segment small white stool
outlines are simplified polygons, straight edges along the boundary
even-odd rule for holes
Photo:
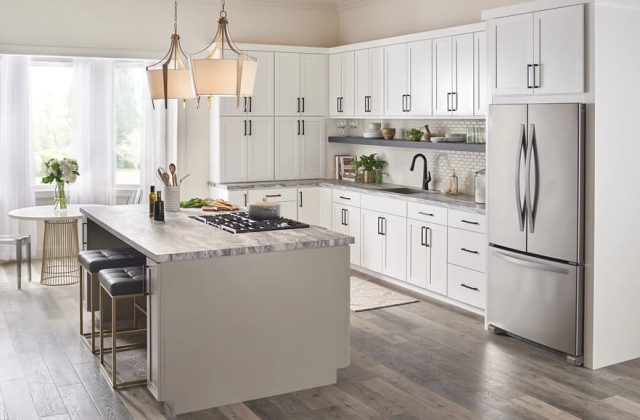
[[[11,234],[9,235],[0,235],[0,243],[5,245],[10,244],[15,246],[16,250],[17,276],[17,288],[21,290],[22,264],[22,247],[26,246],[27,259],[28,263],[28,278],[30,283],[32,279],[31,266],[31,240],[30,235]]]

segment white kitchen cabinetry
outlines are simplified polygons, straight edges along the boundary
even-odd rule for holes
[[[324,228],[331,230],[332,228],[332,192],[331,188],[323,187],[319,187],[319,220],[318,225]]]
[[[488,26],[492,89],[493,95],[549,95],[579,93],[584,92],[584,4],[496,18],[489,21]]]
[[[280,203],[280,216],[286,218],[296,220],[298,216],[297,211],[297,189],[293,188],[283,188],[279,189],[258,189],[248,190],[248,195],[247,199],[249,204],[265,200]]]
[[[474,34],[470,33],[450,37],[438,38],[433,41],[433,84],[434,96],[433,111],[434,115],[456,115],[471,116],[474,112]]]
[[[487,62],[486,39],[486,32],[475,32],[474,37],[474,115],[479,116],[487,115],[488,94],[487,89]]]
[[[216,187],[212,187],[210,190],[211,197],[228,201],[240,207],[246,207],[248,204],[248,190],[239,190]]]
[[[218,156],[217,165],[213,172],[214,181],[219,183],[273,180],[274,174],[273,156],[274,146],[274,136],[273,117],[253,117],[249,118],[237,117],[221,117],[219,121],[219,126],[213,128],[218,130],[213,140],[214,154]]]
[[[309,54],[276,52],[275,57],[275,116],[295,116],[299,115],[310,116],[325,116],[327,107],[327,56],[323,54]]]
[[[297,216],[297,220],[310,225],[319,225],[320,217],[320,193],[321,187],[302,187],[298,189],[297,205],[298,203]]]
[[[313,117],[277,117],[275,123],[275,178],[280,180],[320,178],[324,177],[325,155],[324,151],[325,143],[325,124],[323,118]]]
[[[332,220],[332,230],[347,235],[354,237],[355,243],[350,245],[350,263],[356,265],[360,265],[361,261],[360,256],[360,246],[361,242],[360,223],[361,212],[360,208],[341,204],[342,203],[333,203]]]
[[[362,208],[361,239],[361,265],[366,268],[389,276],[404,281],[406,277],[406,221],[404,217],[388,214]]]
[[[355,115],[364,117],[383,116],[384,76],[384,49],[380,47],[366,49],[355,51]]]
[[[432,83],[431,79],[432,65],[432,40],[424,40],[385,47],[385,116],[419,116],[432,115]]]
[[[355,76],[355,56],[353,51],[329,55],[329,114],[332,116],[354,116]]]
[[[443,295],[447,295],[447,227],[439,224],[429,223],[419,220],[407,219],[407,282],[414,285]]]
[[[244,97],[240,98],[240,106],[237,106],[237,102],[236,97],[224,97],[220,98],[220,116],[245,116],[249,117],[258,116],[274,116],[274,53],[266,51],[249,51],[248,54],[257,59],[258,64],[253,95],[250,97]],[[231,53],[230,57],[234,57]]]

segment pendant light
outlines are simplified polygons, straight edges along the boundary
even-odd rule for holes
[[[194,87],[197,96],[236,96],[238,107],[242,96],[252,96],[254,88],[257,66],[257,60],[239,49],[229,35],[227,14],[225,10],[225,0],[222,0],[222,8],[218,22],[218,30],[211,44],[200,51],[190,56]]]
[[[164,106],[166,110],[169,99],[193,99],[196,97],[191,79],[191,73],[188,67],[188,58],[182,49],[180,43],[180,37],[177,31],[177,0],[174,0],[174,32],[171,36],[171,42],[170,47],[166,55],[158,62],[150,66],[146,67],[150,93],[153,107],[155,108],[154,100],[164,99]]]

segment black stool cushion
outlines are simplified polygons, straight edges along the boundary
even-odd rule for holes
[[[95,273],[103,269],[116,268],[120,268],[138,266],[142,266],[146,264],[146,257],[131,248],[124,249],[113,249],[93,250],[83,251],[79,253],[79,262],[88,272]]]
[[[143,267],[129,267],[125,268],[121,268],[105,269],[100,271],[98,276],[101,286],[112,296],[117,296],[142,293],[143,292],[145,276]]]

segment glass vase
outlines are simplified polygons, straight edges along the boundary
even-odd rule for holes
[[[56,181],[54,193],[54,211],[56,215],[67,215],[68,203],[65,190],[65,183],[62,181]]]

